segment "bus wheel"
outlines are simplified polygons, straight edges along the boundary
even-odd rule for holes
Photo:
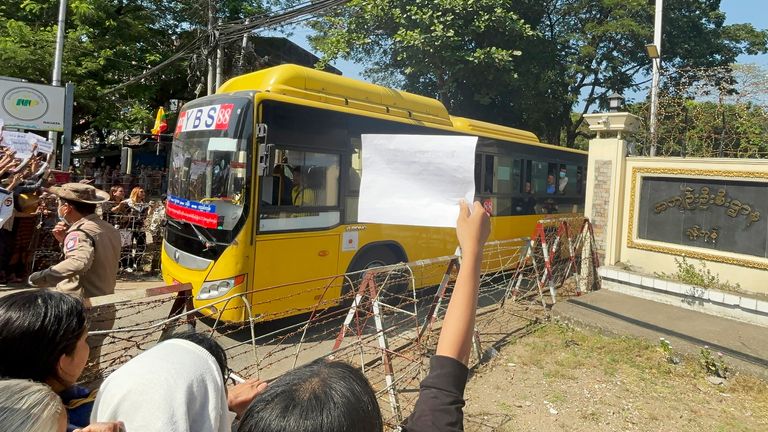
[[[366,270],[398,263],[405,259],[388,247],[382,246],[365,251],[355,259],[348,272],[361,271],[350,278],[355,286],[350,287],[349,282],[345,283],[343,291],[344,300],[341,304],[346,307],[350,306],[355,295],[360,287],[365,272],[360,270]],[[406,292],[410,284],[409,272],[400,270],[375,274],[376,289],[380,291],[380,300],[391,305],[396,305],[402,303]]]

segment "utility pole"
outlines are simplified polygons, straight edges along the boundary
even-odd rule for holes
[[[660,77],[661,55],[662,16],[663,12],[663,0],[655,0],[654,45],[656,49],[656,55],[651,55],[653,68],[652,77],[651,99],[650,126],[651,143],[650,156],[655,156],[657,147],[658,135],[658,125],[657,121],[658,111],[659,83]]]
[[[217,35],[216,54],[216,78],[215,87],[214,91],[217,91],[221,86],[223,78],[223,48]]]
[[[214,93],[215,77],[215,63],[214,58],[216,51],[214,48],[217,43],[217,38],[214,33],[216,9],[215,0],[208,0],[208,14],[209,12],[208,31],[209,43],[207,51],[207,68],[208,72],[207,79],[207,95],[210,95]]]
[[[248,41],[249,33],[245,32],[243,35],[241,43],[241,53],[239,61],[238,72],[240,74],[244,73],[245,57],[248,45]],[[246,19],[245,23],[246,27],[250,22],[250,19]]]
[[[56,40],[53,69],[52,74],[52,80],[51,84],[54,86],[61,86],[61,81],[63,54],[63,48],[65,36],[65,26],[67,6],[67,0],[60,0],[59,9]],[[49,131],[48,138],[52,143],[53,151],[51,161],[52,166],[55,168],[56,157],[58,141],[58,134],[54,131]],[[65,171],[68,167],[62,166]],[[64,143],[66,146],[68,143]]]

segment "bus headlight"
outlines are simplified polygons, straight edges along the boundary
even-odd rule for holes
[[[196,298],[199,300],[206,300],[221,297],[228,293],[235,287],[242,284],[245,280],[245,275],[239,275],[233,278],[204,282]]]

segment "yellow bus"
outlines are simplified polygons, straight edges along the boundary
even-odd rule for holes
[[[318,293],[297,282],[319,279],[376,266],[449,255],[456,249],[454,229],[358,223],[357,210],[361,174],[361,134],[462,135],[478,137],[475,164],[476,195],[493,213],[492,240],[528,236],[543,213],[582,213],[585,194],[586,154],[581,151],[540,143],[534,133],[450,115],[440,101],[295,65],[283,65],[232,78],[213,95],[191,101],[180,110],[170,158],[166,228],[162,256],[162,273],[166,283],[192,283],[195,307],[211,306],[203,311],[226,321],[246,321],[249,316],[244,302],[236,297],[222,309],[221,299],[244,293],[254,317],[277,317],[311,311],[318,300]],[[326,295],[338,299],[343,288],[336,283]]]

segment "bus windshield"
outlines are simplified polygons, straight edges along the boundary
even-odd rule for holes
[[[232,242],[247,215],[248,185],[247,180],[250,176],[250,158],[248,150],[252,137],[253,122],[251,97],[226,95],[220,95],[200,99],[186,105],[180,113],[172,147],[166,210],[167,216],[174,222],[182,221],[187,224],[174,223],[169,226],[195,225],[189,227],[196,237],[213,242]]]

